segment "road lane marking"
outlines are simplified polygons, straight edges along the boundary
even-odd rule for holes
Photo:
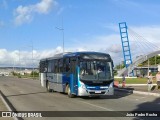
[[[107,108],[96,105],[94,105],[94,104],[82,101],[78,101],[80,102],[88,105],[102,109],[108,111],[115,111],[115,112],[124,116],[127,115],[118,111],[116,111],[112,109]]]
[[[141,97],[139,98],[138,98],[135,100],[139,100],[147,98],[145,97]]]
[[[96,105],[86,102],[82,101],[79,101],[79,102],[87,104],[91,106],[92,106],[103,109],[104,110],[110,111],[114,111],[114,110],[103,107]]]
[[[129,101],[127,100],[134,102],[138,103],[137,102],[139,103],[139,101],[144,99],[144,100],[148,97],[144,96],[146,97],[135,96],[131,96],[129,97],[123,97],[123,99]]]

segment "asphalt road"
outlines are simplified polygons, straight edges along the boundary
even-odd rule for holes
[[[73,98],[68,98],[68,96],[64,94],[55,92],[51,93],[47,93],[45,89],[40,86],[40,81],[37,80],[21,79],[16,78],[12,77],[0,77],[0,89],[5,95],[15,108],[18,111],[115,111],[115,115],[117,113],[124,114],[124,113],[120,111],[130,111],[128,112],[135,111],[160,111],[160,98],[152,96],[148,96],[115,91],[115,95],[113,96],[109,96],[98,98],[79,97]],[[65,117],[65,118],[65,120],[72,120],[70,119],[77,120],[97,120],[97,117]],[[120,119],[124,120],[125,119],[150,119],[152,118],[135,117],[137,118],[130,117],[132,118],[126,117],[115,117],[113,118],[107,117],[107,120],[110,119],[112,120],[116,119],[120,120]],[[54,119],[63,120],[64,118],[64,117],[57,117],[51,118],[47,117],[49,118],[41,118],[44,119]],[[99,117],[98,120],[106,120],[106,117]],[[24,118],[29,120],[32,118]]]

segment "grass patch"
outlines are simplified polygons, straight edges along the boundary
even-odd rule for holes
[[[39,76],[33,76],[35,77],[28,75],[22,75],[18,78],[24,78],[35,79],[35,80],[39,79]]]
[[[126,78],[126,84],[147,84],[147,80],[149,79],[145,78]],[[115,81],[119,81],[119,83],[122,83],[122,78],[115,78]],[[153,78],[153,84],[157,83],[156,82],[155,78],[154,80]]]
[[[19,73],[13,72],[12,71],[13,76],[17,76],[19,78],[23,78],[36,79],[36,80],[39,79],[39,73],[35,71],[32,71],[30,74],[26,73],[23,74],[23,75]]]

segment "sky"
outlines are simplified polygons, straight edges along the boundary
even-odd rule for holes
[[[38,66],[39,60],[43,58],[52,56],[63,51],[63,32],[64,34],[64,49],[66,52],[73,51],[95,51],[109,53],[112,57],[115,64],[116,64],[124,60],[123,59],[118,23],[122,22],[126,22],[127,26],[147,40],[151,43],[157,45],[159,44],[160,32],[160,1],[158,0],[150,1],[152,0],[0,0],[0,66]],[[140,40],[130,36],[129,32],[129,37],[131,40],[131,53],[137,55],[135,49],[138,49],[138,45],[135,45],[138,40],[143,43],[145,40]]]

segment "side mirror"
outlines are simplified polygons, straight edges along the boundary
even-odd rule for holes
[[[112,66],[114,69],[114,65],[112,60]]]
[[[48,72],[47,71],[47,68],[45,67],[44,73]]]

